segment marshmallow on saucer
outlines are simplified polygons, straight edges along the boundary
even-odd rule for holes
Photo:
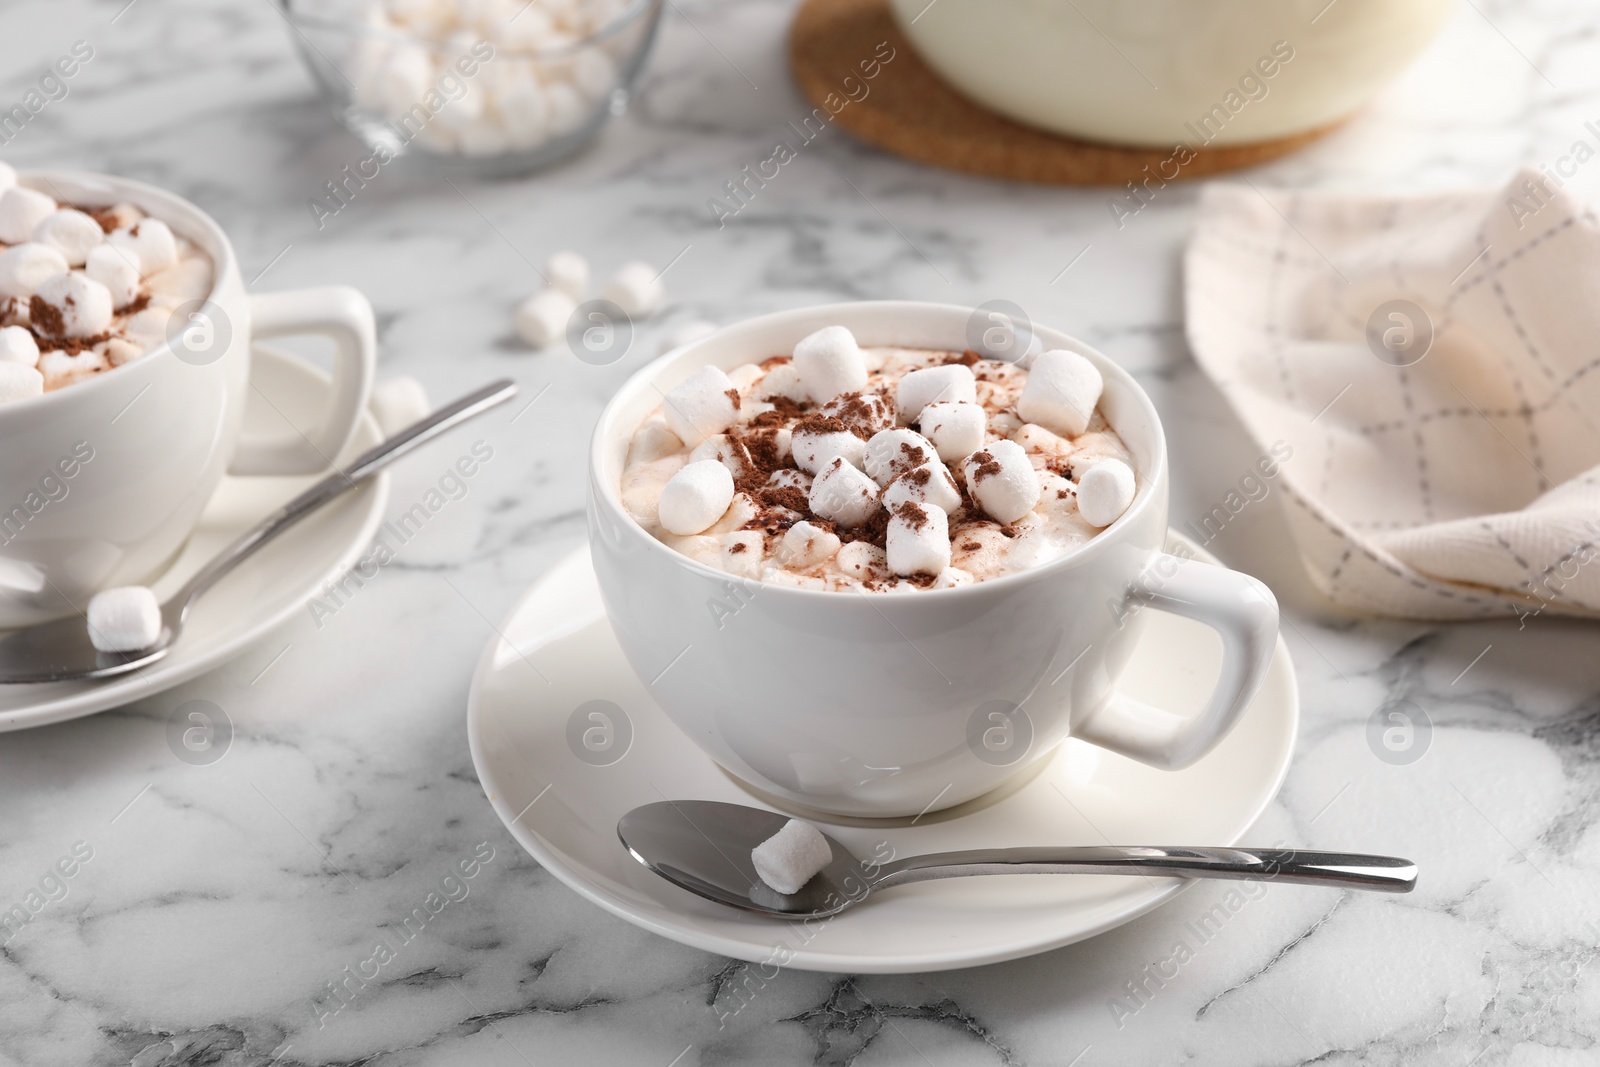
[[[87,617],[90,640],[95,648],[103,652],[133,652],[152,647],[160,637],[162,622],[159,604],[152,590],[143,586],[128,586],[104,590],[94,595],[88,606]]]
[[[835,458],[841,458],[849,465],[859,470],[863,465],[866,442],[847,430],[815,430],[807,428],[803,422],[792,431],[791,447],[795,465],[807,473],[816,474]]]
[[[667,427],[687,445],[697,445],[709,437],[723,432],[737,420],[740,403],[737,390],[725,372],[715,366],[704,366],[665,394],[662,411]]]
[[[69,271],[55,275],[40,285],[35,295],[60,313],[60,336],[71,338],[88,338],[104,333],[111,324],[113,313],[112,295],[106,286],[77,271]],[[46,324],[35,321],[33,327],[56,336],[55,331]]]
[[[57,210],[56,202],[48,196],[35,190],[18,186],[10,186],[0,193],[0,242],[13,245],[29,241],[38,225]]]
[[[606,285],[603,294],[604,298],[615,304],[626,314],[632,318],[643,318],[653,313],[665,302],[665,291],[658,272],[650,265],[641,261],[634,261],[622,266]]]
[[[1093,526],[1102,528],[1108,526],[1123,514],[1133,501],[1136,490],[1135,474],[1127,464],[1117,459],[1109,458],[1097,462],[1080,478],[1077,489],[1077,503],[1080,514]]]
[[[940,459],[949,462],[961,459],[983,446],[988,420],[983,407],[975,403],[956,401],[937,401],[924,408],[917,420],[922,432],[936,448]]]
[[[587,294],[590,278],[590,268],[586,260],[575,251],[558,251],[550,256],[546,263],[544,273],[549,286],[564,292],[576,302],[582,302]]]
[[[882,499],[885,507],[893,512],[897,505],[908,502],[931,505],[946,512],[954,511],[961,506],[961,496],[952,476],[942,462],[934,458],[927,463],[899,475],[885,488]]]
[[[897,387],[896,404],[901,421],[908,424],[916,419],[928,405],[940,402],[976,403],[976,381],[970,368],[961,364],[947,364],[913,371],[902,377]]]
[[[867,385],[868,373],[860,349],[852,333],[844,326],[830,326],[812,333],[797,343],[793,350],[793,365],[808,396],[815,403],[824,403],[841,394],[858,392]]]
[[[145,218],[130,227],[118,228],[107,237],[107,241],[113,245],[136,253],[142,275],[146,277],[172,266],[177,262],[177,249],[175,237],[167,224],[159,219]]]
[[[920,434],[908,429],[887,429],[874,434],[866,444],[861,467],[881,485],[887,485],[898,475],[922,465],[936,456],[936,450],[931,442]]]
[[[379,382],[372,390],[369,407],[383,434],[388,438],[428,416],[431,409],[425,389],[417,379],[406,375]]]
[[[660,354],[675,350],[716,331],[718,327],[713,323],[703,320],[692,320],[676,327],[665,335],[661,342],[659,349]]]
[[[42,375],[37,369],[23,362],[0,361],[0,403],[6,403],[38,396],[43,392],[44,380]]]
[[[37,242],[24,242],[0,252],[0,296],[20,297],[25,302],[48,279],[69,270],[66,258],[53,246]]]
[[[137,257],[131,250],[117,248],[102,243],[88,252],[85,262],[85,273],[92,279],[106,286],[112,297],[114,307],[121,308],[128,306],[137,298],[139,292],[140,274]]]
[[[937,507],[905,501],[892,508],[886,538],[888,566],[898,575],[907,576],[918,574],[938,575],[950,565],[951,547],[946,512]]]
[[[879,488],[871,478],[840,458],[835,458],[827,467],[817,474],[809,493],[809,506],[816,515],[845,527],[854,527],[866,522],[879,508]]]
[[[986,514],[1002,524],[1011,524],[1029,513],[1039,499],[1041,488],[1037,473],[1023,448],[1010,440],[1001,440],[990,444],[965,459],[963,469],[970,495]]]
[[[73,208],[61,208],[45,218],[33,231],[32,240],[55,247],[72,267],[82,267],[90,251],[104,242],[105,236],[100,224],[84,212]]]
[[[1062,436],[1075,437],[1085,432],[1103,390],[1103,380],[1099,371],[1089,359],[1075,352],[1057,349],[1041,353],[1033,360],[1028,379],[1016,403],[1016,412],[1025,420],[1042,426]]]
[[[714,460],[702,460],[685,465],[664,485],[659,499],[658,516],[662,526],[671,533],[683,536],[700,533],[716,523],[732,502],[735,490],[733,476],[723,464]]]
[[[533,348],[541,349],[549,346],[565,335],[569,320],[578,305],[566,291],[556,288],[546,288],[528,298],[517,307],[513,316],[515,327],[520,337]]]
[[[36,367],[39,360],[40,351],[31,332],[24,327],[12,325],[0,329],[0,362],[19,364],[30,368]]]
[[[778,559],[783,566],[795,570],[806,570],[831,558],[839,551],[841,541],[837,534],[802,519],[793,525],[785,534],[778,548]]]
[[[780,894],[789,895],[796,893],[832,860],[831,848],[825,836],[814,826],[801,820],[791,819],[777,833],[754,848],[751,854],[752,863],[762,882]]]

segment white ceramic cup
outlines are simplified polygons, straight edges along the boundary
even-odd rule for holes
[[[127,364],[39,397],[0,406],[0,628],[29,625],[83,610],[91,594],[106,587],[150,581],[177,555],[223,474],[292,475],[324,471],[348,443],[370,395],[375,363],[375,322],[369,303],[354,289],[334,287],[250,296],[245,293],[235,252],[216,222],[188,201],[143,183],[89,173],[42,171],[21,174],[20,183],[81,207],[130,202],[204,249],[214,262],[213,289],[203,306],[178,308],[166,344]],[[241,421],[248,394],[252,340],[299,334],[326,335],[335,345],[332,397],[319,427],[263,440],[241,440]]]
[[[1454,0],[936,0],[889,0],[898,25],[927,64],[962,93],[993,111],[1045,129],[1098,142],[1160,148],[1246,143],[1288,136],[1339,121],[1365,103],[1407,65],[1441,28]]]
[[[864,302],[807,308],[755,318],[684,346],[640,370],[620,389],[599,419],[591,449],[588,513],[592,558],[610,621],[633,669],[669,717],[727,771],[775,798],[820,811],[859,816],[904,816],[957,804],[985,793],[1073,736],[1157,767],[1179,769],[1199,759],[1231,729],[1260,684],[1275,649],[1278,613],[1272,593],[1254,577],[1166,554],[1169,466],[1161,424],[1149,397],[1125,371],[1086,345],[1054,330],[1033,328],[1046,347],[1080,351],[1100,368],[1106,382],[1100,408],[1134,455],[1140,488],[1128,512],[1089,542],[1062,558],[1019,573],[952,589],[885,594],[805,590],[741,580],[688,558],[651,537],[623,510],[619,483],[631,435],[668,389],[705,364],[726,368],[791,351],[797,340],[826,325],[845,325],[863,345],[964,350],[973,308],[909,302]],[[1191,718],[1140,703],[1112,690],[1142,627],[1141,605],[1194,618],[1216,629],[1224,645],[1222,673],[1204,710]]]

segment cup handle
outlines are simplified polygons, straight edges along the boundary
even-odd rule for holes
[[[1117,692],[1073,732],[1076,737],[1152,766],[1173,771],[1187,767],[1203,757],[1232,729],[1259,688],[1272,661],[1277,642],[1279,615],[1277,601],[1268,587],[1249,575],[1194,560],[1157,552],[1125,594],[1124,612],[1146,606],[1199,621],[1216,630],[1223,642],[1222,670],[1206,708],[1195,717],[1182,716]]]
[[[252,340],[308,334],[326,335],[336,344],[331,396],[321,425],[312,431],[264,439],[240,441],[229,470],[234,475],[292,475],[318,473],[331,467],[350,440],[367,405],[375,373],[375,322],[372,307],[363,295],[350,287],[334,286],[251,296]]]

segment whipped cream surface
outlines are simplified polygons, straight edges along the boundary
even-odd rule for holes
[[[1129,451],[1095,406],[1101,387],[1097,371],[1075,435],[1024,420],[1017,409],[1029,382],[1029,369],[963,352],[886,347],[856,348],[847,331],[832,326],[845,340],[833,339],[834,361],[777,356],[722,372],[705,368],[671,392],[633,433],[619,487],[625,509],[647,532],[684,555],[738,577],[809,589],[884,592],[948,588],[1025,571],[1082,546],[1100,531],[1079,512],[1078,479],[1106,460],[1133,467]],[[911,378],[907,376],[933,368],[962,368]],[[1024,410],[1049,411],[1031,396]],[[966,433],[950,431],[959,422],[969,422]],[[720,462],[728,477],[703,463]]]

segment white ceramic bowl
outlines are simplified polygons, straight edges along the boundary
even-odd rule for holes
[[[922,58],[949,83],[982,105],[1011,118],[1066,135],[1107,143],[1157,147],[1245,143],[1286,137],[1340,120],[1365,103],[1424,48],[1441,26],[1453,0],[934,0],[890,0],[897,22]]]

